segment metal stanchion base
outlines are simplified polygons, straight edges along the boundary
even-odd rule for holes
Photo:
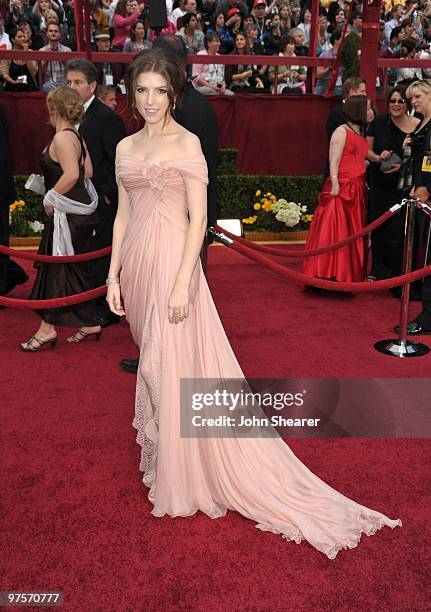
[[[388,355],[397,356],[401,358],[422,356],[430,352],[430,349],[427,345],[408,340],[404,342],[397,339],[385,339],[374,344],[374,348],[380,352]]]

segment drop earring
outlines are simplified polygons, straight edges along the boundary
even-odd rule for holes
[[[173,104],[173,111],[175,111],[176,107],[176,100],[174,97]]]

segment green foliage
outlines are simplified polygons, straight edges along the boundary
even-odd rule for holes
[[[307,206],[307,214],[312,214],[317,204],[317,197],[321,188],[322,176],[299,176],[295,177],[281,176],[264,176],[240,175],[235,171],[236,150],[230,149],[224,149],[219,152],[218,173],[217,179],[219,204],[218,218],[238,218],[242,219],[254,214],[253,205],[257,200],[255,194],[259,188],[263,194],[270,192],[278,198],[284,198]],[[15,176],[15,182],[17,193],[17,200],[24,200],[26,204],[20,212],[23,222],[11,228],[11,235],[32,235],[25,229],[24,221],[35,221],[44,222],[43,198],[24,188],[28,176]],[[285,225],[277,221],[272,214],[267,214],[262,227],[260,223],[256,226],[249,226],[252,230],[264,229],[275,231],[284,231],[288,229]],[[301,222],[293,230],[307,228],[309,224]]]
[[[343,82],[349,78],[354,77],[359,77],[360,73],[360,61],[358,53],[360,49],[361,39],[357,33],[353,32],[346,36],[341,53],[341,63],[345,68],[343,75]]]
[[[217,175],[225,175],[236,174],[235,165],[237,154],[237,149],[221,149],[219,152],[217,170]]]
[[[321,188],[323,180],[321,176],[294,177],[278,176],[255,176],[233,175],[218,176],[219,211],[218,218],[246,218],[254,214],[253,205],[260,199],[256,199],[256,190],[260,189],[263,193],[270,192],[278,198],[284,198],[289,201],[293,201],[307,206],[307,214],[312,214],[317,206],[317,198]],[[271,231],[290,231],[287,227],[276,220],[272,215],[265,215],[265,222],[263,227],[250,225],[248,229],[256,230],[263,229]],[[309,224],[301,222],[292,229],[295,231],[309,226]]]
[[[27,204],[22,210],[22,214],[27,221],[38,221],[44,224],[44,218],[45,216],[43,206],[43,198],[39,195],[25,188],[24,186],[29,176],[26,176],[19,175],[14,177],[15,186],[16,188],[17,200],[22,200]],[[14,235],[26,235],[24,234],[15,234],[11,226],[11,233]]]

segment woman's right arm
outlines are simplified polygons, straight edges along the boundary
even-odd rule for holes
[[[113,21],[114,27],[118,27],[122,28],[126,26],[132,25],[139,17],[141,13],[137,12],[127,17],[123,17],[122,15],[118,14],[114,16]]]
[[[120,254],[125,232],[130,216],[130,207],[128,195],[120,179],[118,182],[118,207],[113,229],[113,234],[111,258],[110,266],[108,276],[109,279],[119,279],[119,275],[121,267]],[[113,313],[119,316],[124,316],[125,312],[121,304],[121,299],[120,284],[116,283],[107,285],[107,294],[106,299],[110,309]]]
[[[334,132],[330,140],[329,155],[330,174],[332,186],[331,191],[331,195],[335,196],[338,195],[339,190],[338,175],[339,166],[344,148],[346,139],[346,130],[340,125]]]
[[[0,64],[0,69],[1,77],[2,75],[4,81],[10,84],[15,85],[19,82],[15,80],[10,77],[9,72],[9,68],[10,64],[11,63],[6,60],[2,60]]]

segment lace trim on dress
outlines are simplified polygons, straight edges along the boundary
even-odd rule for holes
[[[335,559],[339,551],[344,550],[356,548],[360,542],[363,532],[368,536],[374,535],[379,530],[388,524],[382,519],[374,520],[366,516],[362,511],[358,511],[356,518],[358,527],[351,530],[350,536],[341,542],[335,542],[328,551],[324,553],[331,560]],[[288,531],[284,528],[277,529],[269,524],[263,524],[261,523],[254,526],[263,531],[268,531],[281,534],[284,539],[300,544],[305,538],[299,529],[295,531],[291,530]],[[402,522],[399,518],[392,527],[402,526]]]
[[[150,337],[154,337],[151,320],[155,309],[152,309],[150,318],[145,325],[142,335],[141,350],[137,376],[135,414],[132,425],[138,430],[136,440],[141,447],[141,457],[139,469],[144,472],[143,481],[146,486],[151,488],[155,481],[158,438],[158,429],[160,410],[161,361],[161,352],[159,346],[147,347],[150,351],[151,361],[151,373],[144,378],[141,367],[146,349]]]

